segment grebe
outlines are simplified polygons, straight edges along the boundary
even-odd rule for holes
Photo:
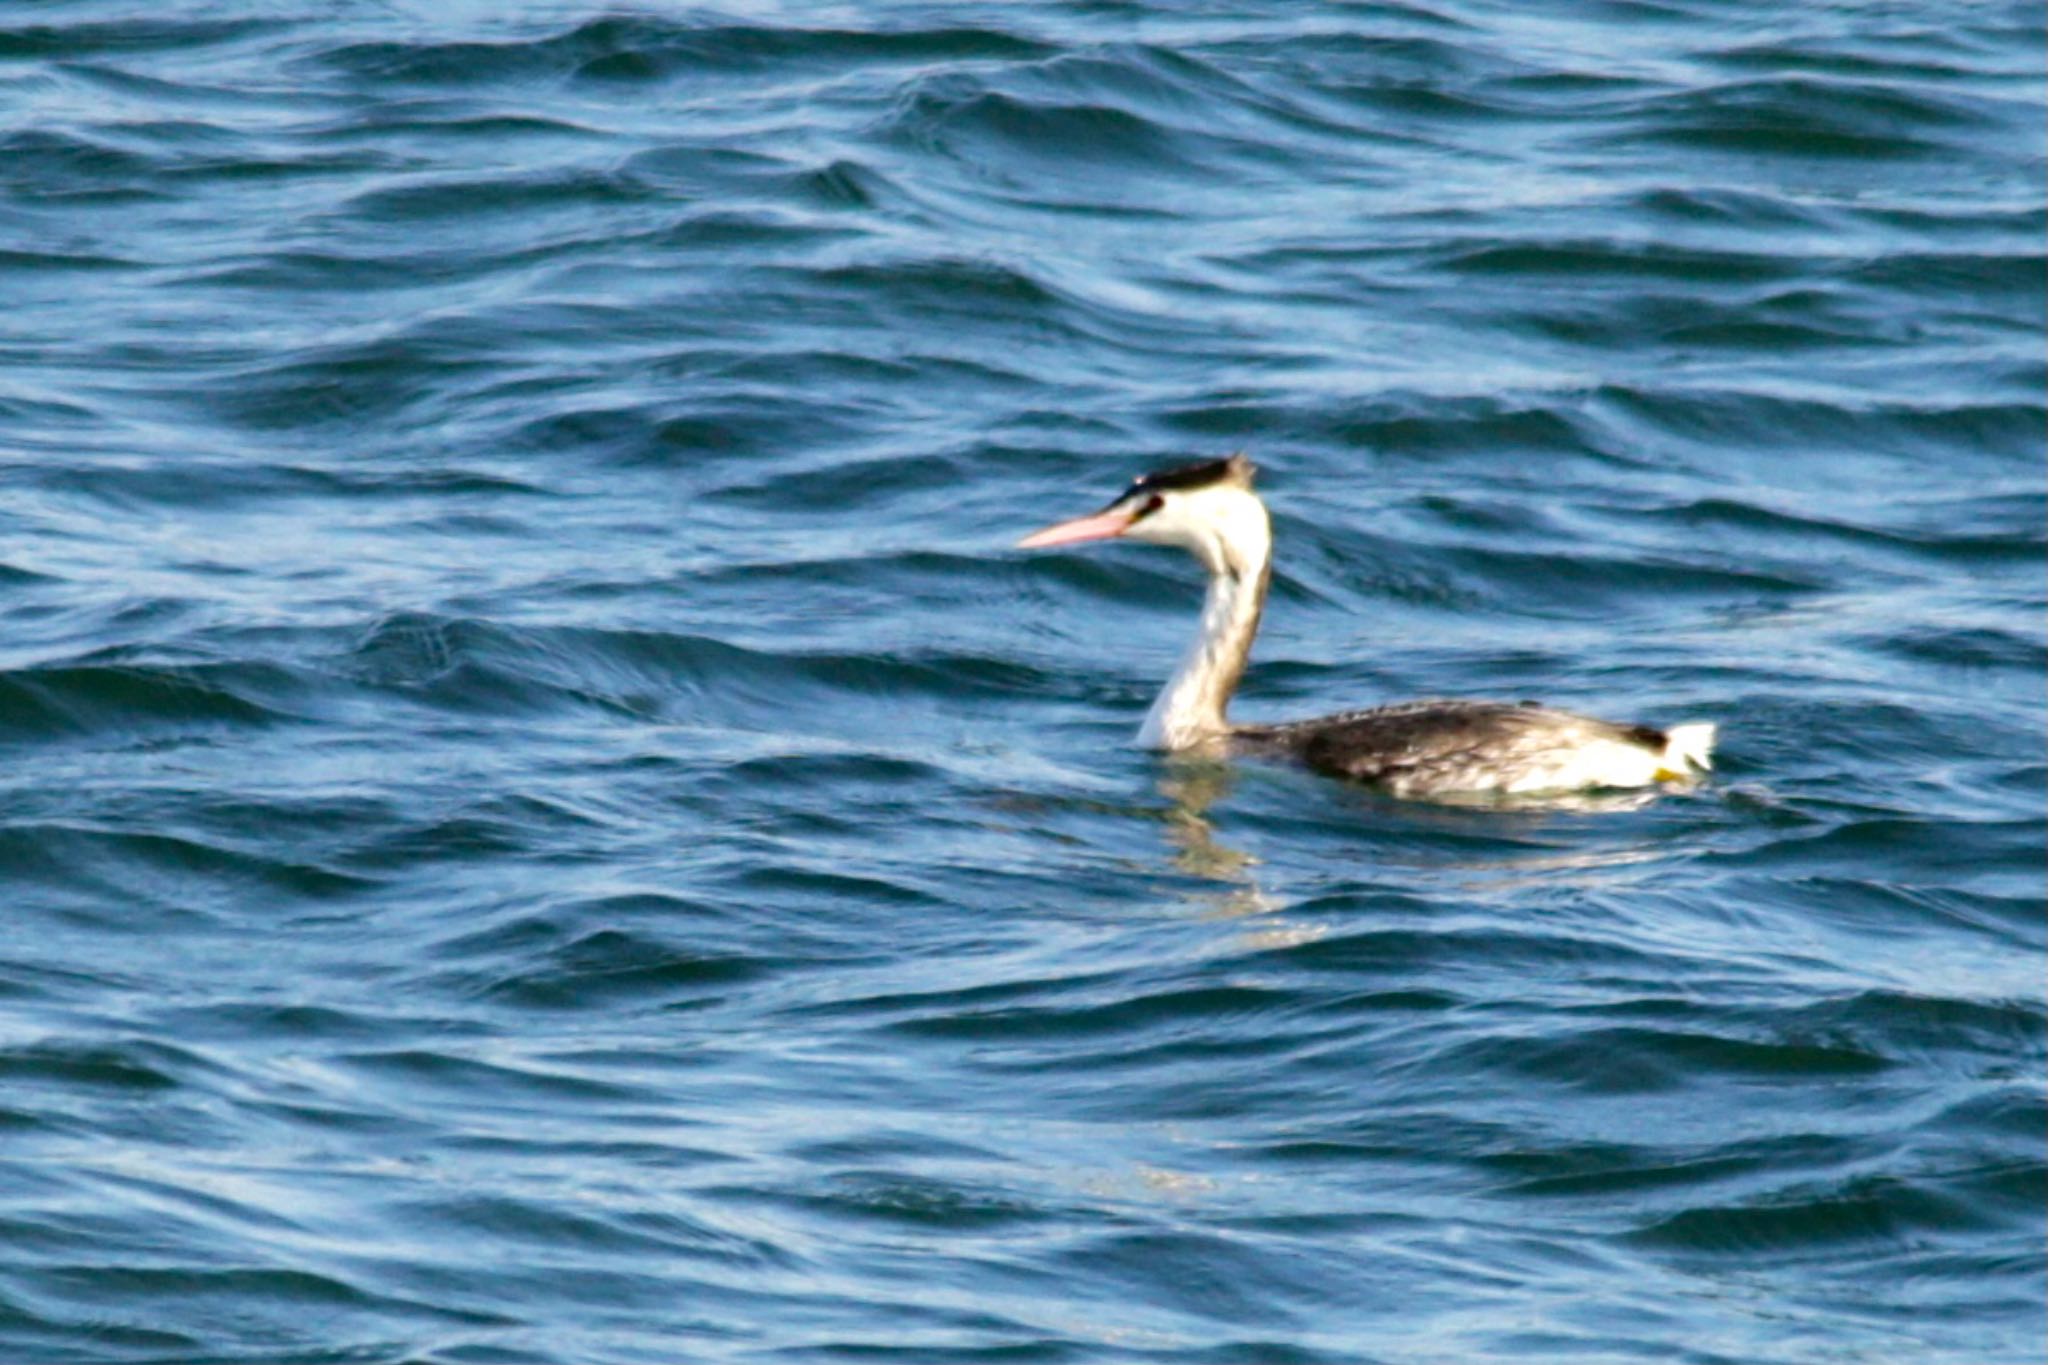
[[[1322,773],[1371,784],[1403,799],[1580,791],[1595,788],[1637,788],[1688,780],[1710,768],[1715,725],[1695,722],[1667,729],[1611,723],[1527,702],[1432,700],[1383,706],[1279,725],[1235,725],[1226,719],[1225,710],[1243,674],[1271,581],[1271,533],[1267,509],[1251,487],[1255,467],[1243,455],[1145,474],[1099,512],[1048,526],[1018,542],[1019,548],[1039,548],[1118,538],[1182,547],[1202,563],[1211,575],[1198,638],[1149,711],[1138,738],[1148,748],[1289,756]]]

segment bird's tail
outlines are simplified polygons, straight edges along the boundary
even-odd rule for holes
[[[1671,727],[1666,733],[1666,744],[1661,761],[1664,768],[1682,774],[1690,771],[1710,771],[1713,767],[1711,755],[1716,733],[1716,725],[1712,723],[1692,723]]]

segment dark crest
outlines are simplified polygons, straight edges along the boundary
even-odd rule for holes
[[[1256,470],[1247,457],[1239,453],[1223,459],[1201,462],[1153,472],[1136,479],[1129,493],[1141,492],[1187,491],[1217,484],[1231,484],[1248,488]]]

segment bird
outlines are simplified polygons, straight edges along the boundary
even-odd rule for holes
[[[1045,527],[1020,539],[1017,548],[1039,549],[1118,539],[1182,548],[1209,573],[1197,639],[1153,703],[1137,736],[1142,747],[1172,752],[1281,758],[1406,799],[1445,800],[1685,785],[1711,770],[1716,726],[1708,721],[1661,727],[1605,721],[1533,702],[1437,699],[1383,705],[1279,724],[1235,724],[1226,711],[1242,678],[1268,595],[1272,568],[1270,513],[1253,487],[1255,466],[1243,453],[1143,474],[1099,511]]]

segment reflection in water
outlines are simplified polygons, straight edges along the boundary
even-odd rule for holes
[[[1450,878],[1474,889],[1501,890],[1524,884],[1611,885],[1629,869],[1668,862],[1685,850],[1674,846],[1672,828],[1606,819],[1641,811],[1693,787],[1422,802],[1397,799],[1359,786],[1313,778],[1292,790],[1290,799],[1320,803],[1308,816],[1325,830],[1355,819],[1376,866],[1400,881],[1405,868],[1417,879]],[[1050,798],[1006,792],[989,803],[999,809],[1031,815],[1034,827],[1048,810],[1075,810],[1126,819],[1143,818],[1163,824],[1173,872],[1205,882],[1212,888],[1187,894],[1188,908],[1205,917],[1225,918],[1269,914],[1294,902],[1284,891],[1268,891],[1259,858],[1220,839],[1209,812],[1230,794],[1244,772],[1229,760],[1178,754],[1163,758],[1156,787],[1165,807],[1082,798]],[[1293,941],[1321,933],[1298,925],[1271,931]]]
[[[1386,865],[1461,877],[1475,887],[1501,888],[1540,881],[1551,885],[1577,876],[1590,882],[1610,882],[1619,869],[1667,860],[1673,852],[1666,839],[1630,840],[1623,846],[1593,846],[1587,836],[1599,823],[1567,822],[1563,837],[1556,837],[1546,817],[1618,815],[1643,810],[1666,796],[1698,790],[1698,782],[1643,789],[1476,796],[1470,799],[1402,800],[1357,785],[1328,784],[1331,799],[1366,819],[1418,828],[1448,828],[1465,835],[1482,834],[1517,847],[1476,856],[1464,845],[1433,846],[1426,856],[1389,858],[1384,844],[1378,857]],[[1171,804],[1165,815],[1176,871],[1232,886],[1230,891],[1212,894],[1214,915],[1266,913],[1284,904],[1260,888],[1255,857],[1218,840],[1207,811],[1230,793],[1239,772],[1225,760],[1180,756],[1169,758],[1158,788]]]
[[[1698,789],[1698,782],[1642,789],[1567,792],[1419,803],[1375,797],[1374,802],[1412,828],[1487,836],[1484,849],[1474,849],[1467,840],[1421,846],[1409,856],[1381,854],[1385,865],[1444,875],[1475,891],[1500,891],[1526,885],[1602,887],[1628,878],[1628,869],[1667,863],[1682,850],[1673,845],[1670,828],[1611,818],[1646,810],[1668,796]]]
[[[1258,859],[1219,841],[1205,812],[1229,791],[1236,775],[1227,763],[1213,759],[1169,758],[1159,789],[1171,804],[1166,814],[1167,839],[1177,850],[1172,860],[1177,871],[1224,884],[1229,888],[1192,897],[1209,917],[1226,918],[1268,913],[1281,905],[1260,889],[1255,871]],[[1281,932],[1288,943],[1314,934],[1292,929]]]
[[[1178,869],[1191,875],[1219,880],[1251,881],[1250,869],[1257,861],[1248,854],[1218,842],[1206,814],[1209,808],[1229,791],[1234,782],[1234,773],[1226,763],[1210,760],[1169,761],[1168,772],[1160,780],[1159,789],[1172,805],[1167,813],[1168,839],[1178,850],[1173,861]]]
[[[1691,788],[1693,782],[1665,784],[1657,787],[1540,793],[1501,794],[1477,794],[1467,797],[1453,795],[1436,798],[1435,804],[1451,810],[1496,811],[1506,813],[1606,813],[1638,810],[1650,805],[1670,790]]]

